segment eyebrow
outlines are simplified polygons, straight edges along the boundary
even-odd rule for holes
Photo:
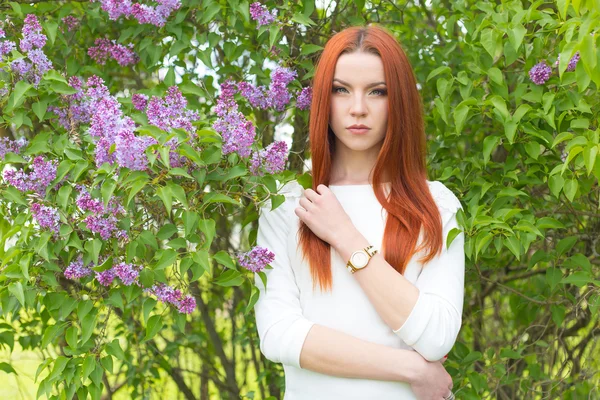
[[[368,88],[373,87],[379,85],[386,85],[386,83],[382,81],[378,82],[375,82],[370,84],[366,86]],[[353,86],[348,83],[344,81],[337,78],[334,78],[333,81],[337,81],[347,86]]]

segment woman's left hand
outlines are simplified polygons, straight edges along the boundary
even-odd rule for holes
[[[317,192],[309,188],[304,191],[304,195],[299,202],[299,207],[294,210],[297,216],[319,237],[323,240],[334,246],[345,238],[354,234],[356,229],[347,213],[345,211],[335,195],[326,185],[320,184],[317,188]]]

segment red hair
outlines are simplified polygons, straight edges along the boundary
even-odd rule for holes
[[[329,185],[332,157],[336,138],[329,127],[330,99],[335,68],[339,56],[345,53],[368,52],[380,57],[384,67],[385,79],[388,89],[388,123],[385,137],[374,167],[372,183],[375,195],[382,206],[388,212],[380,253],[395,270],[403,274],[410,258],[426,247],[430,252],[418,262],[427,262],[434,258],[442,249],[443,244],[441,215],[427,185],[426,156],[426,141],[422,111],[422,104],[411,65],[397,40],[384,28],[371,25],[364,27],[350,27],[336,34],[328,40],[316,66],[312,84],[313,95],[310,110],[309,137],[312,161],[312,186],[315,191],[319,184]],[[308,258],[314,289],[317,282],[322,290],[331,290],[332,282],[330,244],[317,237],[304,222],[300,220],[299,235],[299,244],[302,249],[304,259]],[[387,174],[391,179],[391,189],[387,198],[381,180]],[[423,243],[415,250],[420,233],[423,228]]]

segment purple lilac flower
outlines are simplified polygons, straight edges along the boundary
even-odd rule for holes
[[[31,171],[30,173],[26,173],[22,170],[17,171],[11,170],[6,170],[4,173],[4,179],[10,184],[22,192],[32,190],[43,196],[45,193],[48,186],[56,177],[57,162],[55,160],[49,161],[45,161],[42,156],[37,156],[30,165]]]
[[[141,268],[133,264],[128,264],[122,262],[113,267],[114,275],[120,278],[124,285],[129,286],[133,283],[137,281]]]
[[[175,289],[163,283],[159,283],[152,286],[148,291],[157,297],[159,301],[166,303],[170,303],[176,305],[177,305],[182,295],[181,291]]]
[[[198,112],[186,109],[187,105],[187,101],[176,86],[172,86],[168,88],[167,93],[164,99],[155,96],[148,102],[146,113],[149,123],[162,129],[168,131],[173,128],[180,128],[192,133],[193,129],[192,122],[196,121],[200,118]]]
[[[79,20],[76,18],[72,16],[66,16],[61,20],[66,27],[69,32],[75,29],[79,26]],[[62,25],[60,30],[64,32]]]
[[[59,232],[60,219],[57,209],[52,207],[42,205],[37,203],[33,203],[30,208],[31,211],[36,221],[41,228],[47,228],[56,234]]]
[[[238,82],[238,88],[241,95],[249,101],[252,106],[262,109],[266,109],[271,106],[271,102],[266,88],[264,85],[257,87],[247,82]]]
[[[191,314],[194,310],[196,307],[196,301],[194,297],[190,295],[187,295],[180,301],[178,306],[178,310],[180,313]]]
[[[574,71],[578,62],[580,59],[580,53],[578,50],[572,57],[569,61],[567,66],[566,71]],[[555,63],[554,66],[558,68],[560,60],[560,54],[559,54]]]
[[[87,96],[83,88],[83,81],[79,78],[75,76],[71,76],[68,80],[70,86],[78,91],[76,93],[63,96],[67,103],[66,108],[62,108],[52,105],[48,107],[48,111],[52,112],[59,116],[59,122],[66,130],[77,129],[78,125],[84,123],[89,123],[94,110],[92,102]],[[68,115],[70,112],[70,120]]]
[[[540,85],[544,84],[550,77],[552,70],[545,62],[540,62],[533,67],[529,72],[529,75],[531,79],[535,84]]]
[[[110,199],[105,209],[103,202],[98,199],[93,199],[85,187],[81,185],[78,185],[79,194],[76,200],[76,204],[81,212],[88,211],[92,213],[84,218],[83,221],[86,226],[91,232],[100,234],[103,240],[107,240],[114,236],[118,238],[127,238],[126,231],[118,229],[119,216],[125,215],[126,212],[122,205],[120,205],[114,196]]]
[[[99,283],[104,286],[110,286],[113,281],[116,275],[112,268],[101,272],[97,272],[96,271],[95,276]]]
[[[95,40],[95,46],[88,48],[88,55],[99,64],[104,65],[109,57],[114,59],[122,66],[126,66],[131,64],[135,64],[139,61],[139,57],[133,50],[133,44],[131,43],[127,46],[119,44],[114,40],[110,40],[105,38],[99,38]]]
[[[83,262],[81,254],[76,261],[71,262],[64,272],[64,276],[69,279],[73,280],[78,279],[91,275],[93,272],[92,268],[84,267]]]
[[[45,35],[41,33],[42,28],[37,18],[34,14],[28,14],[24,20],[24,25],[22,31],[23,35],[23,39],[19,42],[19,48],[24,52],[28,52],[35,48],[42,48],[46,43],[47,39]]]
[[[11,63],[11,70],[17,75],[17,79],[20,80],[27,76],[30,71],[33,65],[23,58],[15,60]]]
[[[17,48],[16,47],[15,43],[11,41],[6,40],[4,41],[0,41],[0,61],[1,63],[4,59],[4,55],[5,55],[9,53],[13,50]]]
[[[274,261],[275,254],[266,248],[256,246],[248,252],[240,254],[238,257],[238,260],[241,266],[251,271],[256,272],[262,271],[266,265]]]
[[[138,3],[134,3],[130,0],[91,0],[92,2],[99,1],[102,9],[108,13],[111,20],[115,20],[122,16],[127,18],[132,17],[136,18],[141,23],[149,23],[160,27],[164,25],[170,14],[181,6],[180,0],[155,0],[159,4],[155,7]]]
[[[5,32],[1,27],[0,30],[0,39],[5,38]]]
[[[7,153],[12,152],[18,154],[23,147],[27,144],[27,140],[24,138],[20,138],[16,140],[12,140],[7,137],[0,137],[0,159],[4,159]]]
[[[271,24],[275,19],[277,15],[277,9],[273,9],[270,13],[266,6],[260,4],[260,2],[256,2],[251,4],[249,9],[252,19],[257,21],[258,26]]]
[[[116,148],[115,153],[117,163],[122,167],[126,167],[132,170],[146,170],[148,167],[148,160],[145,151],[147,147],[158,143],[153,137],[147,136],[135,136],[132,131],[121,131],[115,139]]]
[[[228,79],[221,86],[221,95],[217,101],[215,112],[219,118],[212,125],[215,130],[221,134],[223,142],[222,151],[224,155],[232,152],[236,152],[242,157],[248,157],[251,151],[251,147],[254,141],[255,135],[255,128],[251,121],[247,120],[243,114],[238,111],[238,106],[234,99],[234,95],[238,90],[235,83]]]
[[[258,168],[264,168],[268,173],[272,174],[280,172],[285,169],[285,163],[287,159],[287,150],[288,150],[286,142],[282,141],[277,141],[272,143],[264,149],[257,152],[254,152],[251,161],[251,173],[255,175],[262,175]]]
[[[132,103],[135,109],[139,110],[140,111],[144,111],[148,103],[148,96],[143,94],[142,94],[137,93],[132,95]]]
[[[312,87],[304,87],[297,96],[296,103],[298,109],[303,110],[309,109],[311,104],[312,98]]]
[[[298,73],[288,68],[279,67],[271,73],[271,83],[269,88],[271,97],[271,105],[278,111],[283,111],[291,99],[291,95],[287,89],[287,85],[294,80]]]

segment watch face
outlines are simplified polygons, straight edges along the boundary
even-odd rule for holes
[[[368,261],[368,255],[361,251],[357,252],[356,252],[352,255],[351,260],[352,264],[357,268],[360,268],[365,267]]]

